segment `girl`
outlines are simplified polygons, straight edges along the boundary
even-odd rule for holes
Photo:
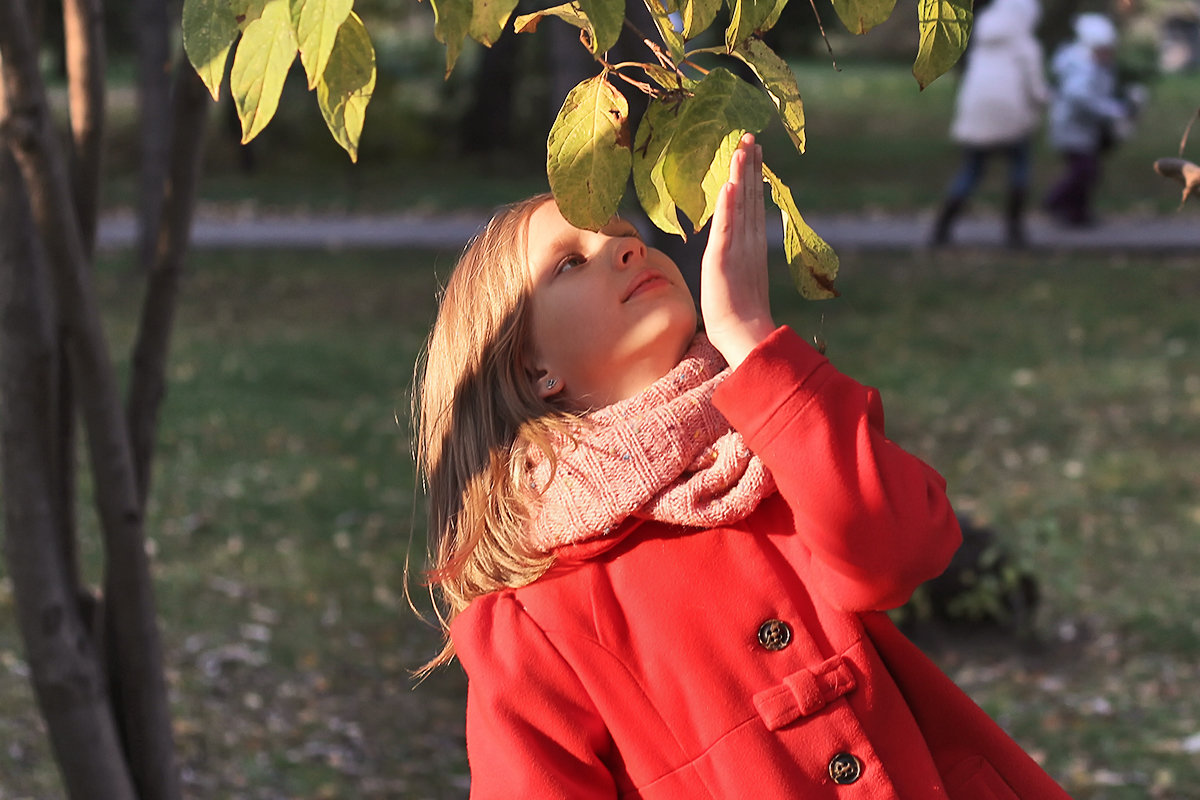
[[[961,538],[939,474],[886,439],[878,395],[843,375],[792,331],[774,325],[768,302],[761,151],[747,135],[733,157],[702,263],[700,310],[706,333],[698,334],[696,308],[675,263],[642,242],[631,225],[616,218],[598,233],[573,228],[545,195],[501,212],[469,246],[446,289],[428,347],[419,403],[419,460],[429,491],[435,581],[445,605],[449,640],[435,664],[457,656],[468,674],[467,736],[472,798],[685,798],[893,798],[974,800],[1066,797],[1037,765],[893,627],[881,611],[904,603],[916,586],[944,569]]]

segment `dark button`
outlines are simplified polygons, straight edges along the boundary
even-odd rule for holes
[[[792,638],[792,629],[786,622],[776,619],[770,619],[761,624],[757,634],[758,641],[763,648],[773,651],[781,650],[788,646]]]
[[[836,784],[845,785],[855,783],[862,775],[862,762],[855,756],[848,753],[839,753],[832,758],[828,767],[830,777]]]

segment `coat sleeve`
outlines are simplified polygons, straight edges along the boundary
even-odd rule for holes
[[[571,667],[511,593],[499,592],[479,598],[454,620],[451,629],[456,653],[468,676],[466,727],[468,757],[472,778],[470,800],[510,800],[514,798],[542,798],[549,800],[611,800],[617,796],[611,772],[602,757],[610,748],[610,738],[595,708]]]
[[[961,541],[959,526],[945,491],[945,480],[930,467],[886,438],[880,394],[845,376],[791,330],[783,326],[762,342],[716,391],[715,404],[769,468],[794,517],[797,531],[812,555],[804,580],[835,605],[849,611],[883,610],[903,604],[917,585],[943,572]]]

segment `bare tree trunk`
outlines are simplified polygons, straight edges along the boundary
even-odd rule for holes
[[[184,257],[189,240],[209,106],[209,95],[198,75],[182,58],[176,70],[172,101],[170,161],[153,265],[150,271],[133,356],[127,410],[140,503],[144,510],[149,490],[152,459],[160,407],[166,392],[166,363]]]
[[[55,299],[64,328],[87,441],[107,559],[105,578],[105,633],[114,667],[111,673],[117,719],[134,783],[142,800],[176,800],[180,795],[150,571],[144,545],[142,514],[126,424],[98,308],[90,286],[90,267],[68,180],[65,159],[57,146],[37,60],[37,51],[23,2],[4,2],[0,4],[0,56],[9,111],[5,117],[4,139],[18,166],[46,254]]]
[[[147,272],[153,267],[163,201],[163,185],[168,169],[171,116],[170,107],[170,69],[171,65],[169,28],[170,20],[166,0],[137,0],[133,3],[135,40],[137,45],[137,78],[140,144],[138,201],[139,205],[139,266]]]
[[[56,451],[59,356],[46,281],[21,180],[6,147],[0,150],[0,408],[0,483],[4,488],[4,553],[34,690],[69,797],[99,800],[135,800],[136,796],[112,713],[99,653],[76,601],[72,564],[64,564],[64,553],[58,545],[63,512],[54,499]]]

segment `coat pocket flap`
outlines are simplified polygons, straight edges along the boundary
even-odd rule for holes
[[[811,715],[854,689],[856,684],[849,660],[838,654],[816,667],[802,669],[786,677],[780,685],[759,692],[754,695],[753,701],[760,716],[770,730],[777,730],[801,717]]]

